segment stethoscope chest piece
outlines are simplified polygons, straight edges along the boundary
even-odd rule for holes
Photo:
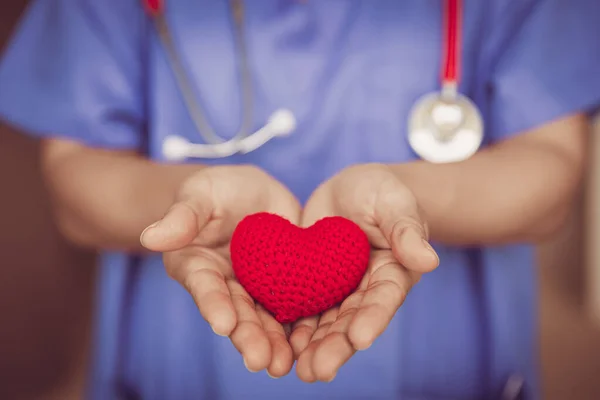
[[[408,122],[408,142],[413,151],[422,159],[434,163],[446,163],[463,161],[475,154],[483,142],[484,133],[482,117],[476,105],[467,97],[459,92],[460,82],[460,71],[462,32],[462,0],[445,0],[443,31],[443,50],[441,78],[441,88],[439,92],[427,94],[418,99],[410,111]]]
[[[469,98],[458,93],[453,93],[450,97],[442,92],[438,92],[425,95],[416,102],[410,112],[408,128],[408,140],[411,147],[418,156],[427,161],[435,163],[443,163],[463,161],[475,154],[483,142],[483,124],[481,115],[475,105]]]

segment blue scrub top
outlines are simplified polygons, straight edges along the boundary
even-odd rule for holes
[[[304,384],[293,374],[275,381],[263,373],[252,374],[245,369],[240,356],[227,339],[215,336],[200,316],[189,294],[166,276],[159,256],[140,257],[103,253],[93,363],[90,376],[89,398],[104,400],[128,393],[132,398],[155,399],[492,399],[498,396],[510,375],[525,379],[525,399],[539,399],[538,375],[536,281],[532,248],[522,245],[467,249],[436,245],[442,264],[416,286],[386,332],[369,350],[358,353],[339,373],[333,383]],[[441,52],[441,4],[440,0],[322,1],[263,0],[246,2],[247,43],[254,87],[254,125],[259,128],[274,109],[287,107],[298,117],[298,130],[288,138],[274,140],[255,152],[211,163],[255,163],[282,181],[303,201],[323,181],[350,164],[370,162],[399,163],[417,159],[406,142],[408,109],[421,94],[438,89]],[[151,158],[161,162],[160,145],[165,134],[178,133],[200,143],[154,30],[138,0],[37,0],[29,7],[0,65],[0,116],[33,135],[69,137],[95,147],[143,150]],[[596,0],[465,0],[462,92],[470,96],[485,113],[486,145],[571,113],[590,110],[600,102],[600,3]],[[167,17],[184,63],[193,78],[195,91],[216,130],[224,137],[232,137],[240,121],[240,93],[231,19],[226,1],[204,0],[167,0]]]

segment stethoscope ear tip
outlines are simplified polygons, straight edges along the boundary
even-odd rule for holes
[[[269,131],[272,132],[273,136],[286,136],[292,133],[296,129],[297,121],[295,115],[288,109],[281,108],[283,109],[278,109],[272,113],[268,120]]]
[[[165,138],[162,145],[162,151],[163,155],[167,160],[172,161],[182,161],[186,159],[190,145],[190,142],[186,138],[179,136],[174,135],[170,135]]]

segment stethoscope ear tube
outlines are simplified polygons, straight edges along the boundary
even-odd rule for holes
[[[228,157],[237,153],[245,153],[255,150],[273,138],[292,133],[296,125],[295,117],[289,110],[283,109],[274,112],[265,126],[253,133],[249,134],[252,122],[253,104],[250,70],[248,65],[244,35],[243,18],[244,12],[241,0],[230,0],[234,27],[235,40],[238,53],[238,72],[241,84],[241,98],[242,121],[236,134],[230,140],[225,140],[216,133],[209,122],[205,112],[192,88],[192,82],[182,63],[166,19],[164,11],[164,3],[160,0],[145,0],[144,4],[154,23],[157,33],[166,53],[169,64],[189,115],[197,131],[206,143],[201,145],[192,143],[184,137],[175,135],[169,136],[163,141],[162,152],[164,157],[171,161],[182,161],[188,158],[219,158]]]
[[[180,136],[170,135],[163,141],[162,152],[166,160],[174,162],[177,161],[183,161],[189,158],[205,158],[207,159],[228,157],[238,153],[245,154],[255,150],[259,148],[270,140],[276,137],[289,135],[296,129],[296,120],[293,114],[289,110],[281,109],[274,112],[270,117],[266,125],[250,135],[240,140],[234,140],[216,144],[195,144]]]
[[[155,15],[153,19],[155,27],[161,42],[165,50],[170,67],[179,90],[183,98],[184,103],[190,117],[197,131],[207,144],[212,144],[222,143],[228,141],[222,139],[212,128],[201,104],[197,101],[197,97],[193,90],[194,85],[183,65],[164,14],[162,12]],[[245,137],[251,123],[252,108],[253,109],[251,81],[244,76],[249,75],[244,72],[241,79],[242,91],[241,109],[244,115],[240,127],[232,140],[236,140]],[[244,70],[248,69],[244,56],[244,60],[240,60],[241,69]]]
[[[169,64],[180,93],[182,95],[184,103],[193,122],[197,130],[214,142],[219,142],[204,114],[200,105],[197,101],[196,97],[192,90],[193,86],[179,58],[179,54],[175,48],[175,44],[172,38],[163,14],[161,13],[154,17],[154,23],[156,30],[166,52]]]

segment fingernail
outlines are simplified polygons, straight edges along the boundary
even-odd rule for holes
[[[148,231],[151,229],[156,227],[160,221],[157,221],[153,223],[145,228],[140,235],[140,241],[143,246],[144,244],[144,237],[147,231]]]
[[[324,381],[325,383],[329,383],[333,381],[335,379],[336,375],[335,373],[329,380]]]
[[[227,337],[227,335],[223,334],[220,333],[215,330],[214,327],[211,326],[211,328],[213,332],[214,333],[218,336],[223,337]]]
[[[422,239],[423,243],[428,250],[434,255],[437,261],[438,266],[440,261],[439,258],[439,257],[437,253],[428,241],[424,239]]]
[[[359,351],[363,351],[367,350],[372,346],[372,342],[369,343],[365,346],[361,348],[356,349]]]
[[[245,359],[246,358],[243,358],[243,362],[245,367],[249,372],[254,373],[258,372],[257,370],[253,370],[250,368],[249,368]]]
[[[268,370],[266,372],[269,377],[273,379],[279,379],[279,377],[275,377],[270,374]]]
[[[154,228],[158,225],[160,221],[156,221],[145,228],[142,232],[140,236],[144,236],[145,233],[149,230]]]

